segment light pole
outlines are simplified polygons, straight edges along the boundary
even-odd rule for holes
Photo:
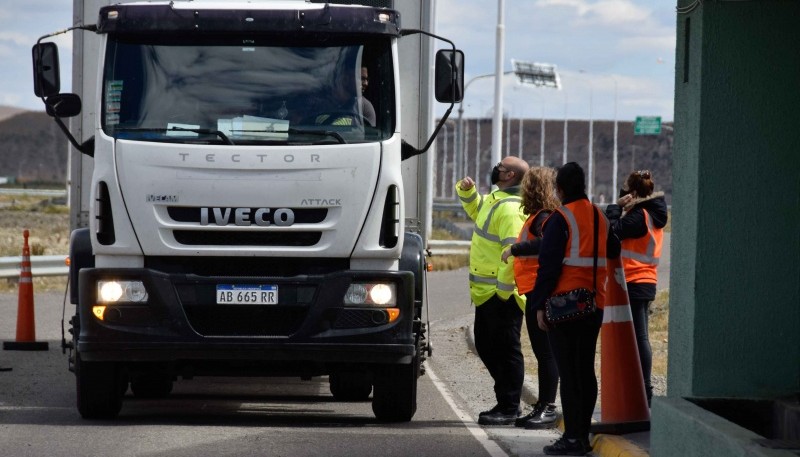
[[[593,118],[592,114],[593,98],[593,88],[591,80],[585,80],[589,86],[589,133],[588,156],[588,174],[587,193],[590,201],[593,201],[593,184],[594,180],[593,159]],[[579,70],[580,73],[586,74],[587,72],[583,70]]]
[[[494,164],[499,162],[501,158],[502,136],[503,96],[502,76],[503,72],[504,48],[504,0],[498,0],[498,15],[496,31],[495,91],[494,110],[494,121],[492,127],[493,134],[492,139],[492,154],[490,163]]]
[[[617,192],[618,159],[618,119],[617,112],[618,90],[617,78],[613,78],[614,84],[614,131],[613,152],[612,189],[609,198],[609,202],[613,199],[614,193]]]
[[[544,99],[542,96],[542,102],[541,106],[542,112],[541,116],[540,139],[540,167],[544,167],[545,147],[545,112]]]
[[[440,182],[440,196],[445,198],[445,185],[447,181],[447,160],[448,138],[448,127],[445,123],[442,127],[443,129],[443,149],[442,164],[441,171],[442,169],[442,174]]]
[[[518,131],[518,157],[522,158],[523,136],[523,116],[521,115],[519,116]]]
[[[568,116],[567,118],[568,100],[567,94],[565,91],[564,115],[563,138],[563,145],[562,164],[566,164],[568,156],[567,152],[568,140]]]

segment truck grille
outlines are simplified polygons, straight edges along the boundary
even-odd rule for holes
[[[240,305],[227,305],[223,306],[208,306],[186,307],[185,311],[190,324],[198,333],[204,336],[249,336],[272,337],[289,337],[299,329],[305,319],[307,312],[305,307],[291,307],[270,305],[266,306]]]
[[[292,246],[299,247],[316,245],[323,234],[319,231],[295,232],[255,232],[233,231],[226,232],[212,231],[174,230],[173,234],[177,242],[183,245],[198,246]]]

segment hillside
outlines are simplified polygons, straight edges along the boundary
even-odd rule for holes
[[[61,184],[66,181],[68,143],[54,122],[43,112],[33,112],[0,106],[0,177],[10,176],[22,183],[44,182]],[[672,161],[671,157],[673,140],[671,125],[664,127],[660,135],[634,136],[632,122],[618,122],[618,188],[632,170],[649,169],[653,172],[657,189],[665,192],[670,203],[672,190]],[[617,190],[611,189],[612,181],[613,121],[594,121],[593,129],[595,164],[595,196],[602,194],[609,200],[617,195]],[[491,131],[492,119],[465,119],[467,174],[474,177],[477,137],[480,128],[480,170],[479,183],[485,185],[490,167]],[[454,122],[449,121],[437,140],[438,162],[435,185],[434,197],[452,197],[452,186],[457,177],[453,176],[453,159],[456,127]],[[576,160],[588,171],[588,142],[589,122],[584,120],[571,120],[568,124],[568,160]],[[562,165],[564,120],[545,120],[545,165],[557,166]],[[540,119],[524,119],[522,123],[522,157],[530,163],[538,165],[540,152]],[[511,119],[507,145],[511,155],[517,155],[519,150],[519,119]],[[2,120],[2,113],[13,113],[7,118]],[[502,139],[506,143],[506,131]]]
[[[67,141],[54,122],[44,112],[26,111],[21,110],[5,119],[0,120],[0,177],[11,177],[18,183],[57,183],[62,184],[66,181],[67,167],[68,145]],[[6,112],[4,106],[2,112]]]

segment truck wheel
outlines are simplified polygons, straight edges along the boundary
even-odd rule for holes
[[[410,365],[395,365],[387,366],[375,373],[375,377],[372,409],[377,419],[384,422],[409,422],[416,412],[417,404],[417,383],[419,375],[419,356],[415,356]]]
[[[337,401],[360,401],[367,400],[372,390],[372,380],[368,373],[364,372],[360,373],[356,372],[339,372],[335,373],[331,373],[329,377],[330,387],[331,392]]]
[[[171,393],[173,386],[172,380],[164,376],[146,376],[131,381],[131,390],[135,397],[140,398],[163,398],[167,396]]]
[[[83,362],[80,357],[80,353],[76,353],[75,365],[77,406],[80,414],[84,419],[112,419],[118,415],[122,406],[122,396],[120,392],[120,370],[116,364],[109,362]]]

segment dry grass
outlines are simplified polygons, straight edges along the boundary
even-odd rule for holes
[[[54,255],[68,252],[69,240],[69,215],[67,206],[51,204],[49,200],[38,197],[0,196],[0,256],[18,256],[22,254],[23,240],[23,229],[29,230],[29,244],[31,255]]]
[[[653,356],[652,373],[655,388],[657,382],[656,378],[665,378],[667,373],[669,298],[669,289],[659,290],[650,308],[649,327],[649,334]],[[535,381],[538,371],[536,360],[531,348],[530,341],[525,325],[523,324],[521,340],[523,354],[525,358],[525,373]],[[596,356],[596,371],[600,380],[600,345],[598,344]]]
[[[25,196],[26,197],[0,195],[0,257],[11,256],[21,256],[24,242],[23,230],[29,230],[29,246],[31,255],[50,255],[67,254],[69,246],[69,212],[67,206],[54,204],[50,201],[41,197]],[[52,277],[34,277],[34,291],[63,291],[66,284],[66,276],[54,276]],[[0,282],[0,292],[13,292],[17,290],[17,277]]]
[[[469,257],[468,253],[463,255],[446,255],[432,256],[428,258],[428,262],[432,265],[434,271],[445,271],[457,269],[468,266],[469,264]],[[434,228],[432,231],[431,239],[440,240],[450,240],[457,239],[455,236],[446,230],[439,228]]]

